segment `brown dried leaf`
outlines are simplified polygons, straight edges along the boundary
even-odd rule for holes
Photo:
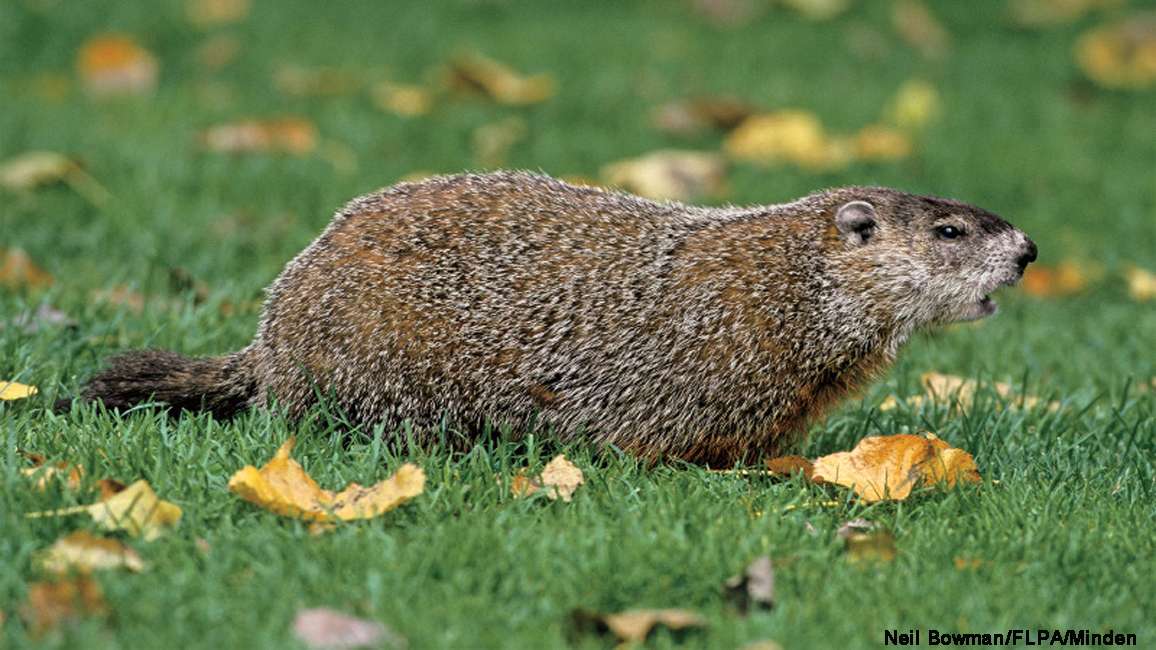
[[[935,60],[941,59],[950,51],[951,39],[949,34],[927,5],[919,0],[901,0],[892,4],[892,24],[902,37],[910,44],[926,59]]]
[[[228,487],[243,498],[279,514],[319,522],[327,522],[377,517],[424,491],[425,471],[407,462],[393,476],[367,488],[351,482],[340,494],[322,489],[289,454],[296,441],[291,437],[276,453],[273,459],[259,470],[252,466],[245,466],[231,477]]]
[[[863,438],[851,452],[839,452],[814,460],[815,476],[827,481],[853,488],[858,496],[866,502],[906,499],[914,489],[939,485],[950,487],[961,481],[974,482],[981,480],[971,454],[951,447],[930,433],[927,437],[906,434],[891,436],[875,436]]]
[[[765,463],[771,473],[777,476],[788,478],[796,474],[802,474],[807,481],[819,484],[823,483],[822,479],[816,480],[814,477],[814,466],[809,460],[797,455],[789,455],[767,460]]]
[[[199,138],[201,146],[206,150],[232,154],[247,153],[287,153],[299,155],[309,153],[317,148],[319,141],[318,131],[313,123],[304,118],[295,115],[266,120],[245,120],[229,124],[214,126],[202,132]]]
[[[49,548],[36,554],[36,562],[45,570],[52,572],[64,572],[74,568],[89,569],[124,568],[134,572],[142,571],[145,567],[145,563],[137,551],[117,540],[96,536],[85,530],[77,530],[56,541]]]
[[[512,105],[526,105],[540,103],[554,96],[556,84],[552,76],[544,73],[531,76],[522,76],[503,64],[477,54],[468,56],[459,57],[453,61],[445,75],[447,85],[451,91],[464,94],[482,94],[491,99],[500,103]]]
[[[1010,10],[1013,23],[1019,26],[1033,28],[1046,27],[1077,20],[1086,13],[1092,10],[1122,3],[1126,0],[1012,0]]]
[[[729,599],[736,604],[743,616],[750,610],[752,605],[758,609],[768,609],[773,606],[775,595],[775,584],[773,567],[770,556],[763,555],[753,561],[747,568],[743,574],[728,579],[723,587]]]
[[[511,491],[515,496],[527,497],[543,489],[547,489],[547,495],[551,500],[561,499],[566,502],[570,502],[574,493],[584,482],[584,477],[580,469],[573,465],[565,456],[560,454],[550,461],[545,467],[541,475],[537,477],[527,477],[525,469],[519,471],[511,481]]]
[[[1143,89],[1156,85],[1156,13],[1135,14],[1116,23],[1094,29],[1080,37],[1075,44],[1077,63],[1089,78],[1101,85],[1113,88]]]
[[[101,34],[91,38],[85,42],[78,53],[76,65],[81,80],[87,90],[95,95],[108,96],[136,94],[151,91],[156,85],[159,67],[156,57],[150,52],[139,45],[131,37],[117,34]]]
[[[25,457],[33,463],[33,467],[20,469],[21,474],[35,481],[33,487],[38,490],[43,490],[47,487],[49,480],[64,480],[67,488],[74,490],[80,488],[83,469],[79,466],[74,466],[65,462],[57,462],[50,466],[45,466],[46,458],[41,454],[26,452],[17,448],[17,453]]]
[[[26,252],[18,248],[8,249],[0,248],[0,284],[13,291],[24,289],[41,289],[52,285],[55,281],[54,276],[34,262]]]
[[[643,196],[657,200],[669,200],[686,201],[707,196],[716,198],[725,191],[727,165],[723,156],[714,153],[670,150],[661,150],[639,158],[615,162],[605,166],[601,174],[608,184],[621,187]]]
[[[380,647],[384,642],[396,648],[408,647],[407,641],[378,622],[355,618],[337,610],[326,608],[315,608],[298,611],[292,625],[294,635],[309,648],[334,650],[373,647]]]
[[[186,0],[186,14],[189,21],[199,27],[208,27],[232,23],[242,20],[248,15],[250,8],[249,0]]]
[[[20,615],[29,629],[30,634],[35,638],[86,618],[107,616],[110,612],[99,585],[86,575],[74,575],[66,577],[58,577],[51,581],[34,583],[29,586],[28,601],[20,608]]]

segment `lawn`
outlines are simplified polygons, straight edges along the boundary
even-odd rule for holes
[[[771,640],[786,648],[880,648],[888,631],[970,633],[1047,630],[1131,633],[1143,647],[1156,644],[1156,542],[1156,304],[1141,292],[1135,269],[1156,269],[1156,85],[1117,87],[1082,68],[1078,53],[1087,33],[1134,19],[1146,2],[1121,2],[1045,24],[1025,24],[1017,9],[1054,2],[855,2],[831,17],[808,16],[782,2],[578,2],[480,1],[347,3],[107,2],[4,0],[0,5],[0,165],[37,150],[64,155],[42,182],[0,186],[0,257],[22,253],[47,275],[21,275],[0,259],[0,378],[37,386],[40,393],[0,405],[0,647],[278,648],[300,643],[291,629],[299,611],[323,606],[383,624],[412,648],[609,647],[614,640],[572,624],[574,612],[680,607],[702,615],[704,627],[685,631],[657,630],[647,645],[731,648]],[[85,405],[59,416],[50,411],[113,353],[147,346],[209,356],[241,348],[254,336],[263,289],[347,199],[406,178],[499,166],[600,181],[607,164],[667,149],[722,153],[730,136],[710,126],[686,131],[655,126],[658,109],[697,98],[732,98],[753,112],[804,110],[832,134],[850,136],[875,123],[899,130],[912,150],[883,160],[859,155],[830,165],[731,161],[723,188],[691,199],[710,204],[776,203],[839,185],[882,185],[965,200],[1000,214],[1030,235],[1041,251],[1035,285],[997,291],[998,315],[912,340],[893,369],[814,426],[802,454],[810,458],[852,448],[863,436],[928,431],[974,455],[983,481],[965,488],[927,491],[902,502],[862,503],[842,489],[671,464],[651,467],[610,452],[552,443],[546,430],[520,441],[495,440],[461,451],[385,443],[371,432],[347,433],[329,412],[292,424],[264,411],[221,422],[200,414],[173,418],[146,409],[118,415]],[[29,592],[49,578],[37,554],[71,531],[94,528],[86,515],[28,518],[27,513],[91,503],[94,482],[104,476],[128,483],[141,479],[184,512],[175,530],[151,542],[111,533],[141,553],[145,571],[96,570],[103,611],[37,627]],[[324,488],[376,483],[411,461],[427,473],[426,492],[383,516],[321,533],[237,498],[225,485],[242,465],[262,465],[294,434],[294,456]],[[547,74],[542,101],[519,103],[454,90],[447,82],[457,61],[497,61],[529,80]],[[77,58],[97,37],[112,34],[130,37],[146,80],[114,97]],[[571,502],[513,497],[509,486],[519,468],[537,469],[563,452],[587,477]],[[775,605],[743,614],[725,595],[724,583],[765,554],[775,565]],[[842,522],[869,518],[895,535],[892,561],[855,561],[836,532]],[[81,487],[34,489],[17,448],[85,468]],[[911,398],[932,370],[974,380],[981,388],[966,407]],[[206,134],[247,120],[274,142],[216,150]],[[408,113],[388,101],[400,88],[427,102]],[[932,89],[924,104],[903,103],[903,88]],[[1152,24],[1136,31],[1156,51]],[[1042,402],[1024,407],[1013,396],[1036,395]],[[994,382],[1010,384],[1013,398],[999,395]],[[880,408],[894,394],[904,406]]]

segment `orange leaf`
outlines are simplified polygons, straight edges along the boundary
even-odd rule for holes
[[[133,94],[151,90],[156,84],[158,73],[157,59],[148,51],[141,47],[131,37],[114,34],[102,34],[91,38],[82,46],[77,58],[77,68],[82,81],[90,92],[99,95]]]
[[[260,469],[250,466],[244,467],[231,477],[228,487],[243,498],[281,515],[319,522],[327,522],[375,517],[388,511],[424,491],[425,471],[412,464],[406,463],[391,477],[369,488],[351,482],[341,494],[322,489],[289,454],[296,441],[291,437],[276,453],[273,459]]]
[[[245,120],[230,124],[220,125],[209,128],[200,134],[200,145],[207,150],[228,153],[258,153],[279,152],[295,154],[306,154],[316,149],[319,139],[316,127],[303,117],[288,116],[280,118],[267,120]]]
[[[99,585],[86,575],[74,575],[66,578],[58,578],[50,582],[40,582],[29,585],[28,601],[20,610],[21,616],[29,627],[32,637],[38,637],[57,629],[68,623],[73,623],[85,618],[109,615],[109,609]]]
[[[1088,286],[1087,273],[1082,266],[1070,260],[1066,260],[1057,265],[1053,266],[1034,264],[1026,268],[1021,284],[1024,291],[1030,295],[1037,297],[1057,297],[1080,293],[1086,290]]]
[[[795,474],[802,474],[807,481],[822,484],[822,480],[815,480],[814,475],[814,466],[812,462],[798,455],[789,455],[767,460],[765,463],[772,474],[783,477],[789,477]]]
[[[40,289],[52,285],[55,281],[54,276],[34,262],[28,254],[19,248],[9,249],[0,248],[0,284],[14,291],[24,288],[33,289]]]
[[[905,500],[915,488],[939,485],[952,486],[960,481],[975,482],[981,480],[971,455],[961,450],[952,448],[932,434],[925,437],[907,434],[900,434],[892,436],[874,436],[863,439],[851,452],[839,452],[814,460],[815,476],[824,480],[853,488],[858,496],[868,503],[886,499]]]
[[[34,487],[39,490],[45,489],[50,479],[55,478],[63,478],[68,489],[76,489],[80,487],[83,471],[81,467],[71,465],[65,462],[58,462],[50,466],[45,466],[46,458],[41,454],[26,452],[17,448],[16,452],[33,462],[33,468],[22,468],[19,473],[35,480]]]

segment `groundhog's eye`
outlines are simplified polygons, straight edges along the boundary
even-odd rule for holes
[[[949,241],[960,239],[965,235],[965,231],[959,227],[951,225],[944,225],[936,228],[936,232],[939,237],[944,240]]]

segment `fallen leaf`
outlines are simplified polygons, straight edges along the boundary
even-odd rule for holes
[[[81,485],[83,470],[80,466],[75,466],[65,462],[60,462],[45,466],[46,458],[43,454],[32,453],[17,449],[16,452],[32,462],[34,467],[20,469],[21,474],[35,481],[33,487],[38,490],[44,490],[50,480],[64,480],[66,487],[73,490],[78,489]]]
[[[52,285],[55,281],[53,275],[41,267],[24,251],[18,248],[8,249],[0,248],[0,284],[13,291],[24,289],[41,289]]]
[[[655,609],[631,610],[613,614],[603,614],[580,609],[572,610],[571,617],[573,626],[581,634],[592,631],[599,634],[612,633],[621,641],[629,643],[642,643],[658,624],[677,632],[706,626],[705,619],[696,613],[686,610],[672,609]]]
[[[894,536],[888,531],[876,522],[869,521],[864,519],[857,519],[841,525],[837,532],[837,537],[844,540],[846,552],[852,561],[866,561],[889,562],[897,558],[897,550]]]
[[[966,558],[958,556],[954,558],[954,565],[957,571],[962,571],[969,570],[974,572],[991,563],[987,560],[971,558]]]
[[[75,568],[90,569],[124,568],[135,573],[145,569],[145,563],[137,551],[117,540],[96,536],[85,530],[77,530],[56,541],[47,549],[36,554],[35,561],[42,569],[52,572],[64,572]]]
[[[657,130],[668,135],[680,137],[690,137],[709,130],[730,131],[756,112],[751,106],[738,99],[726,97],[702,97],[683,101],[666,104],[653,111],[651,115],[651,124]]]
[[[926,399],[936,404],[947,405],[965,410],[971,407],[980,385],[973,380],[935,372],[927,372],[920,377],[920,384],[926,394],[907,397],[903,401],[909,406],[915,407],[921,405]],[[1050,401],[1031,395],[1015,396],[1015,392],[1011,385],[1003,382],[993,382],[989,385],[991,390],[1011,407],[1030,409],[1043,405],[1051,412],[1059,411],[1063,406],[1059,402]],[[899,401],[893,396],[889,396],[879,406],[881,412],[899,407]]]
[[[563,455],[559,454],[546,465],[540,476],[531,478],[526,476],[524,469],[517,473],[511,483],[511,490],[516,496],[527,497],[543,489],[547,489],[546,495],[553,500],[561,498],[565,502],[570,502],[574,493],[585,481],[584,477],[580,469],[575,466]]]
[[[828,137],[819,119],[811,113],[798,110],[783,110],[778,112],[753,115],[745,120],[728,135],[724,142],[724,150],[732,159],[766,165],[773,165],[789,162],[805,169],[816,170],[833,170],[841,168],[852,160],[851,145],[844,140]]]
[[[311,152],[317,148],[319,140],[318,132],[313,123],[304,118],[296,116],[288,116],[279,118],[263,120],[252,119],[211,127],[202,132],[199,137],[200,145],[206,150],[225,153],[287,153],[300,155]]]
[[[943,102],[937,89],[928,81],[916,78],[906,81],[888,102],[884,110],[885,119],[902,129],[910,131],[919,130],[936,120],[943,113]]]
[[[769,609],[774,605],[775,587],[774,573],[770,556],[763,555],[753,561],[747,568],[743,574],[735,576],[727,580],[724,586],[725,593],[731,601],[735,603],[741,614],[746,615],[753,605],[755,609]]]
[[[734,27],[747,24],[761,14],[765,9],[764,3],[753,0],[693,0],[691,7],[698,16],[711,24],[721,27]]]
[[[1088,287],[1088,281],[1086,272],[1082,266],[1071,260],[1065,260],[1054,266],[1035,264],[1030,265],[1025,271],[1021,283],[1022,290],[1031,296],[1052,298],[1076,294],[1086,291]]]
[[[291,96],[333,96],[347,94],[356,90],[359,84],[355,75],[348,70],[336,68],[314,68],[295,65],[287,65],[278,69],[274,75],[273,85],[278,91]]]
[[[66,155],[49,151],[30,151],[5,161],[0,167],[0,187],[11,190],[27,191],[42,186],[62,182],[70,175],[79,169],[79,165]]]
[[[483,169],[493,169],[505,167],[510,149],[526,139],[529,132],[529,127],[525,120],[512,116],[496,122],[484,125],[475,129],[472,135],[473,147],[476,157]]]
[[[374,647],[380,647],[384,642],[395,648],[404,648],[408,646],[407,640],[391,631],[381,623],[355,618],[337,610],[326,608],[315,608],[298,611],[293,621],[292,627],[294,635],[309,648],[335,650]]]
[[[1127,284],[1130,298],[1138,303],[1156,299],[1156,273],[1147,270],[1133,265],[1126,265],[1123,271],[1123,276]]]
[[[189,21],[199,27],[209,27],[237,22],[243,19],[248,15],[250,8],[249,0],[186,0],[186,14]]]
[[[1076,61],[1087,76],[1100,85],[1112,88],[1141,89],[1156,85],[1156,13],[1135,14],[1114,24],[1093,29],[1079,38],[1075,46]]]
[[[891,5],[891,20],[896,31],[926,59],[939,60],[945,57],[951,46],[950,35],[927,5],[918,0],[901,0]]]
[[[884,500],[905,500],[914,489],[939,485],[950,487],[962,481],[977,482],[981,479],[971,454],[954,448],[931,434],[926,437],[907,434],[899,434],[891,436],[873,436],[862,439],[851,452],[838,452],[814,460],[815,476],[829,482],[851,487],[862,500],[869,503]]]
[[[152,541],[175,527],[181,516],[181,509],[176,505],[159,499],[145,480],[139,480],[109,498],[87,506],[79,506],[51,511],[34,512],[24,515],[31,518],[87,513],[102,530],[112,531],[123,530],[133,537],[140,537],[146,541]]]
[[[69,624],[76,623],[85,618],[103,617],[111,613],[99,585],[86,575],[75,574],[67,577],[59,576],[52,581],[32,583],[28,589],[28,600],[20,609],[20,615],[29,629],[30,635],[36,638]]]
[[[503,64],[480,55],[462,56],[454,60],[446,73],[446,82],[451,91],[466,94],[482,94],[491,99],[500,103],[512,105],[526,105],[540,103],[552,97],[555,92],[555,82],[551,76],[543,73],[530,76],[522,76]]]
[[[852,140],[852,148],[856,159],[868,162],[875,162],[901,160],[911,156],[914,148],[911,138],[906,133],[889,127],[878,125],[871,125],[860,130]]]
[[[141,293],[126,285],[119,285],[106,289],[95,289],[89,294],[93,303],[106,303],[114,307],[121,307],[126,308],[133,313],[138,315],[143,312],[148,299]]]
[[[845,11],[850,4],[850,0],[779,0],[780,4],[790,7],[808,19],[818,21],[831,19]]]
[[[0,323],[0,329],[13,328],[24,334],[33,334],[41,331],[45,328],[76,329],[78,324],[61,311],[43,303],[33,312],[24,311]]]
[[[228,34],[217,34],[208,38],[197,47],[194,53],[194,59],[200,67],[214,70],[223,68],[237,60],[241,54],[243,47],[241,41],[235,36]]]
[[[152,90],[156,85],[159,67],[156,57],[150,52],[139,45],[131,37],[118,34],[101,34],[91,38],[84,43],[77,56],[77,67],[80,78],[86,89],[94,95],[107,96],[138,94]]]
[[[795,455],[788,455],[764,461],[771,473],[779,477],[788,478],[796,474],[802,474],[807,481],[822,484],[822,480],[815,480],[814,475],[814,467],[812,462],[801,456]]]
[[[706,196],[717,197],[725,190],[727,163],[719,153],[663,150],[638,158],[607,164],[601,174],[608,184],[621,187],[637,194],[657,200],[671,200],[686,201]]]
[[[367,488],[351,482],[340,494],[322,489],[289,454],[295,443],[295,438],[291,438],[278,449],[273,459],[259,470],[253,466],[245,466],[230,478],[228,487],[244,499],[282,515],[320,522],[377,517],[424,491],[425,472],[420,468],[410,463],[403,464],[393,476]]]
[[[372,96],[375,104],[383,110],[404,117],[415,117],[428,114],[433,102],[431,93],[423,87],[412,85],[389,83],[379,83],[372,90]]]
[[[38,389],[34,386],[27,385],[13,381],[8,381],[0,379],[0,400],[8,401],[22,399],[26,398],[38,393]]]
[[[1127,0],[1012,0],[1010,7],[1012,22],[1017,25],[1023,27],[1035,28],[1052,26],[1062,23],[1075,21],[1091,10],[1121,4]]]

